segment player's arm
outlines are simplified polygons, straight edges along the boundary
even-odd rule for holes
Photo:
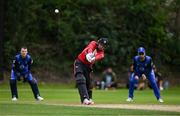
[[[17,71],[18,63],[17,58],[15,57],[12,62],[12,67],[13,71],[17,72],[15,71]]]
[[[104,51],[100,51],[102,52],[98,52],[95,56],[95,61],[96,61],[100,60],[104,58]]]
[[[112,72],[113,79],[114,83],[117,79],[116,73],[114,72]]]
[[[135,74],[135,79],[139,80],[137,79],[139,79],[137,72],[138,73],[136,69],[137,69],[137,65],[136,58],[135,56],[132,61],[132,63],[130,69],[132,72],[133,73]]]
[[[136,62],[135,57],[134,57],[130,66],[130,71],[132,72],[136,72]]]
[[[134,71],[134,67],[133,62],[130,66],[130,67],[129,71],[132,72]]]
[[[103,72],[102,81],[106,82],[104,81],[106,81],[105,75],[106,77],[106,71]]]
[[[86,48],[86,58],[88,62],[94,62],[95,61],[95,57],[93,53],[92,53],[96,46],[96,42],[95,41],[91,41],[93,42],[90,42],[88,46]]]
[[[20,80],[19,75],[20,77],[20,72],[18,70],[18,59],[16,57],[13,59],[12,68],[16,75],[18,79],[19,80]]]
[[[153,65],[154,65],[152,60],[151,57],[148,65],[148,69],[150,70],[153,70]]]
[[[33,64],[33,59],[30,57],[28,61],[28,71],[32,70],[31,69],[31,65]]]
[[[92,53],[96,46],[96,42],[94,41],[92,41],[88,44],[86,53]]]
[[[160,77],[162,77],[162,74],[159,72],[157,72],[157,76]]]

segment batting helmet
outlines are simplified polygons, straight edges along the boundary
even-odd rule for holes
[[[103,37],[99,39],[98,42],[100,44],[104,46],[104,47],[107,46],[108,40],[107,38],[103,38]]]

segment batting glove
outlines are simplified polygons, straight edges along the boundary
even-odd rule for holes
[[[93,53],[90,53],[86,54],[86,57],[87,61],[91,63],[91,62],[95,60],[95,55],[94,57]]]

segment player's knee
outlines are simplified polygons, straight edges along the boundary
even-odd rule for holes
[[[37,80],[34,78],[31,80],[29,80],[29,83],[32,84],[37,84]]]
[[[130,78],[129,83],[134,83],[134,78]]]
[[[151,85],[156,85],[157,84],[155,80],[153,80],[152,82],[151,80]]]
[[[82,75],[84,74],[78,73],[76,76],[76,83],[79,84],[85,84],[86,82],[86,80],[84,76]]]
[[[11,79],[9,80],[10,84],[15,84],[16,82],[16,80],[15,79]]]

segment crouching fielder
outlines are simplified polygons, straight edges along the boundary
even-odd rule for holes
[[[76,80],[76,84],[78,88],[79,93],[81,101],[82,104],[87,105],[94,104],[94,102],[92,100],[92,83],[91,79],[90,74],[92,71],[92,67],[95,62],[104,58],[104,50],[107,44],[107,38],[100,38],[97,42],[95,41],[91,41],[87,46],[78,56],[74,63],[74,75]]]
[[[133,62],[133,72],[130,77],[129,84],[129,95],[127,100],[125,101],[131,102],[129,101],[133,101],[134,93],[134,85],[138,82],[139,78],[143,78],[141,79],[145,80],[147,76],[148,81],[149,80],[154,92],[155,97],[156,97],[159,102],[163,102],[162,98],[161,100],[160,92],[157,85],[154,72],[153,69],[153,64],[152,60],[150,56],[146,56],[145,51],[146,50],[142,47],[138,48],[138,55],[134,57]]]
[[[28,54],[27,53],[27,49],[26,47],[22,47],[20,52],[21,53],[16,55],[13,61],[11,73],[10,84],[11,91],[12,97],[12,101],[17,101],[18,97],[17,84],[17,80],[20,81],[22,77],[25,83],[27,81],[30,85],[34,95],[35,99],[39,101],[43,100],[43,99],[40,95],[38,88],[37,82],[35,78],[33,78],[31,73],[30,71],[30,67],[33,61],[31,58],[32,57]]]

